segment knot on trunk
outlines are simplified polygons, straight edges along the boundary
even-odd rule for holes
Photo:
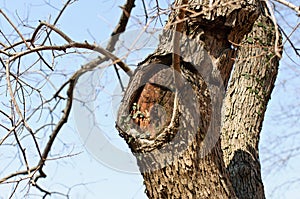
[[[153,56],[150,63],[143,63],[135,72],[130,81],[119,109],[116,125],[120,135],[125,140],[138,161],[141,172],[147,172],[147,171],[164,167],[183,155],[190,148],[197,149],[197,153],[199,157],[203,157],[210,152],[217,142],[219,138],[220,117],[222,101],[222,92],[220,92],[219,82],[213,81],[204,81],[214,79],[212,75],[203,77],[202,73],[204,69],[198,71],[190,62],[181,61],[181,75],[170,67],[171,62],[165,62],[155,63],[157,57]],[[207,67],[212,66],[207,62],[201,61],[203,67]],[[168,60],[167,56],[159,59],[162,60]]]
[[[185,150],[195,137],[197,133],[201,140],[205,140],[208,129],[211,125],[210,121],[211,115],[211,108],[210,93],[204,81],[201,76],[192,65],[182,62],[182,73],[180,74],[168,65],[157,63],[144,64],[139,67],[130,81],[118,113],[118,118],[116,126],[121,137],[123,137],[131,149],[135,153],[144,153],[152,151],[156,149],[163,151],[167,149],[179,153]],[[203,144],[203,149],[208,147],[207,140],[216,140],[209,137],[219,137],[211,133]],[[202,95],[207,97],[200,97]]]
[[[134,77],[130,82],[130,87],[125,94],[123,102],[119,110],[117,125],[120,134],[125,140],[134,152],[142,152],[151,151],[161,146],[165,143],[167,143],[173,138],[177,131],[178,124],[178,120],[180,116],[178,109],[178,105],[174,102],[176,93],[176,90],[174,82],[174,74],[169,66],[158,64],[152,64],[145,66],[141,66],[137,71]]]

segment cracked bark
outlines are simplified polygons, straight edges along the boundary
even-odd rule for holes
[[[119,110],[117,125],[118,130],[129,146],[137,159],[138,165],[143,176],[147,194],[149,198],[264,198],[263,186],[260,175],[257,147],[261,125],[268,100],[276,77],[278,60],[272,59],[268,67],[264,65],[264,61],[271,55],[267,53],[262,55],[260,59],[253,58],[253,62],[245,63],[243,57],[249,57],[249,53],[256,54],[261,52],[263,48],[254,48],[248,45],[235,47],[231,44],[244,44],[252,34],[262,36],[263,43],[266,36],[274,32],[261,31],[258,27],[257,23],[262,27],[259,21],[251,28],[261,13],[260,6],[256,1],[245,1],[235,2],[223,1],[203,2],[194,0],[189,3],[180,43],[181,57],[180,67],[182,72],[177,77],[173,77],[171,72],[173,47],[172,43],[174,24],[176,17],[174,13],[170,15],[167,25],[168,29],[163,31],[158,48],[141,63],[131,79]],[[166,100],[155,99],[155,103],[166,108],[168,118],[167,123],[155,133],[155,136],[147,136],[144,131],[133,130],[141,127],[129,117],[134,103],[143,103],[145,99],[145,93],[151,93],[149,84],[156,85],[154,90],[163,91],[169,96]],[[257,83],[249,81],[250,85],[254,88],[261,84],[260,91],[265,90],[263,101],[256,101],[261,98],[248,98],[249,93],[239,93],[240,85],[235,75],[241,75],[241,70],[245,70],[249,73],[253,72],[262,79]],[[180,85],[178,106],[171,106],[174,99],[174,79],[181,81]],[[232,70],[234,70],[226,95],[226,99],[224,105],[225,117],[221,118],[222,103],[224,98],[223,88],[227,87]],[[261,113],[252,118],[245,117],[248,105]],[[235,105],[232,101],[237,101],[238,97],[232,98],[232,93],[248,99],[244,103],[236,103],[240,106]],[[235,129],[243,129],[240,140],[232,139],[236,132]],[[256,130],[252,132],[253,128],[245,129],[246,121],[250,121]],[[244,165],[238,166],[239,175],[235,169],[240,161],[249,163],[248,168]],[[152,105],[146,104],[143,109],[149,112]],[[252,146],[250,153],[251,157],[243,155],[249,151],[248,146]],[[269,42],[268,50],[271,49],[273,41],[266,38]],[[260,64],[267,68],[260,72]],[[175,117],[171,117],[170,113],[175,113]],[[222,125],[222,135],[220,140],[221,127]],[[265,26],[271,26],[270,21]],[[246,188],[251,185],[255,188]],[[241,144],[235,144],[236,140]],[[163,95],[152,95],[157,97]],[[123,118],[127,118],[125,123]],[[237,155],[242,151],[242,155]]]
[[[265,198],[261,176],[259,157],[258,151],[259,137],[266,109],[274,84],[277,75],[279,59],[275,55],[274,49],[275,35],[273,22],[266,15],[262,14],[255,23],[251,32],[247,34],[241,44],[230,84],[228,88],[224,104],[224,118],[222,132],[222,148],[225,163],[230,173],[231,181],[239,198]]]

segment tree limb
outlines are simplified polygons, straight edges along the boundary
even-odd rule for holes
[[[296,6],[293,4],[285,0],[274,0],[277,2],[286,6],[290,8],[296,12],[299,17],[300,15],[300,6]]]
[[[174,50],[172,60],[173,68],[180,73],[180,36],[182,32],[183,26],[183,21],[182,21],[185,15],[185,8],[182,7],[188,4],[188,0],[182,0],[180,7],[179,5],[176,6],[179,6],[178,10],[178,14],[176,18],[176,21],[179,20],[179,23],[177,23],[176,22],[174,30],[175,29],[172,40],[173,42],[173,46]]]

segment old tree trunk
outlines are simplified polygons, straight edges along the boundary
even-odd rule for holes
[[[190,0],[187,5],[180,2],[175,2],[173,11],[160,38],[160,43],[156,50],[141,63],[131,79],[119,111],[117,126],[121,136],[125,139],[137,159],[138,165],[143,176],[147,194],[150,198],[265,198],[261,175],[258,151],[259,134],[261,129],[265,111],[276,78],[279,58],[275,54],[275,49],[280,49],[274,44],[280,39],[264,3],[260,1],[232,1],[222,0],[209,2],[197,0]],[[175,60],[176,54],[180,55],[180,69],[175,70]],[[174,30],[179,31],[175,35]]]

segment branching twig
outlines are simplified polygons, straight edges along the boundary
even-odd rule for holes
[[[43,198],[46,198],[46,196],[51,195],[51,192],[48,191],[37,184],[36,182],[32,181],[31,180],[31,184],[35,187],[40,191],[44,193],[45,195],[44,194]]]
[[[161,18],[160,11],[159,1],[157,0],[156,0],[156,4],[158,17],[161,24],[163,27],[163,23]]]
[[[13,132],[23,155],[26,166],[26,170],[15,172],[1,179],[0,178],[0,183],[6,182],[10,179],[20,175],[27,175],[27,177],[18,179],[18,183],[23,180],[30,179],[31,184],[47,195],[51,193],[41,188],[37,183],[38,179],[46,176],[43,170],[46,161],[49,160],[48,156],[55,140],[58,134],[64,125],[68,120],[71,111],[73,100],[73,94],[76,83],[80,76],[86,72],[92,70],[105,60],[111,59],[114,65],[116,64],[130,76],[133,74],[130,68],[116,56],[109,51],[114,49],[120,33],[124,32],[126,28],[132,8],[134,7],[135,0],[127,0],[127,2],[123,8],[123,12],[118,25],[112,34],[112,37],[106,50],[100,46],[86,42],[80,43],[74,41],[58,28],[55,25],[66,7],[70,4],[71,0],[69,0],[61,10],[53,25],[46,22],[40,22],[40,23],[32,34],[31,39],[26,40],[18,31],[8,18],[8,20],[22,39],[22,42],[18,42],[8,46],[4,46],[3,53],[9,58],[2,63],[6,70],[7,86],[13,107],[16,111],[19,118],[13,128],[6,128],[10,132],[1,141],[2,144],[8,136]],[[62,85],[54,95],[49,102],[58,96],[61,91],[68,85],[66,102],[63,114],[54,128],[45,146],[41,152],[32,129],[30,127],[27,123],[28,118],[21,110],[18,103],[18,96],[13,91],[11,78],[15,77],[18,83],[19,71],[16,78],[11,72],[11,64],[16,60],[26,55],[37,52],[41,60],[42,58],[39,52],[48,50],[55,51],[65,51],[71,48],[75,48],[92,50],[101,53],[105,58],[100,58],[85,65],[73,74],[66,83]],[[21,146],[21,141],[15,130],[20,124],[23,124],[33,137],[40,156],[39,161],[36,166],[30,168],[26,158],[25,149]],[[56,46],[51,44],[48,46],[44,44],[52,31],[55,32],[67,42],[66,44]],[[35,41],[37,36],[43,27],[47,27],[47,35],[43,43],[39,45],[35,45]],[[14,47],[25,44],[28,48],[23,51],[17,52]],[[22,100],[25,109],[25,104],[24,93],[22,93],[23,98]],[[13,48],[14,53],[4,53]],[[2,15],[7,18],[5,14],[1,11]],[[3,112],[5,116],[10,117],[4,112]],[[123,90],[124,88],[121,82],[122,88]],[[43,59],[42,61],[47,65]]]
[[[28,174],[28,171],[26,170],[22,170],[24,171],[19,171],[11,174],[1,179],[0,180],[0,184],[7,181],[8,180],[12,178],[20,175],[24,175]],[[30,170],[31,173],[37,170],[39,168],[37,167],[32,167]]]
[[[68,42],[68,44],[61,46],[42,46],[34,48],[30,50],[24,51],[20,53],[15,56],[13,56],[13,59],[17,59],[16,58],[32,52],[34,51],[49,50],[62,50],[64,51],[69,48],[80,48],[92,50],[96,51],[102,54],[107,58],[112,60],[115,63],[121,67],[129,76],[133,76],[133,73],[129,67],[116,56],[114,54],[95,44],[89,44],[88,42],[82,43],[74,42],[73,40],[60,30],[54,26],[45,22],[40,22],[40,24],[35,32],[32,37],[33,42],[38,31],[42,26],[46,26],[51,29],[57,33]],[[113,41],[111,42],[116,42],[114,41]]]
[[[63,7],[54,21],[53,25],[54,27],[57,23],[59,19],[60,18],[67,7],[69,4],[70,6],[70,4],[72,0],[68,0]],[[50,35],[52,31],[51,28],[49,32],[47,32],[47,36],[46,37],[42,43],[42,45],[44,45],[47,39]]]
[[[2,10],[1,8],[0,11],[0,12],[8,22],[18,34],[24,43],[27,47],[29,50],[30,48],[30,47],[26,40],[24,38],[22,34],[21,33],[12,22]]]
[[[54,27],[57,23],[59,19],[62,15],[65,10],[69,4],[70,4],[71,0],[68,0],[63,7],[54,21],[53,25]],[[50,70],[54,70],[53,69],[46,61],[38,51],[37,53],[42,61],[43,61]],[[47,40],[49,37],[52,31],[52,29],[50,29],[49,33],[48,31],[46,36],[45,38],[41,45],[44,45]],[[35,41],[30,40],[33,42],[31,42],[34,47],[33,41],[34,42]]]
[[[46,176],[42,170],[45,162],[47,159],[48,155],[57,136],[59,132],[63,126],[68,120],[70,112],[72,107],[73,101],[73,97],[74,89],[79,78],[82,75],[86,72],[91,70],[96,67],[98,66],[96,65],[87,63],[84,67],[83,67],[73,74],[69,80],[68,79],[69,86],[67,92],[67,96],[68,96],[65,108],[63,112],[63,115],[57,124],[52,132],[44,150],[43,149],[42,157],[39,162],[37,167],[38,167],[41,174],[42,175],[38,177],[46,177]]]
[[[34,142],[38,152],[41,158],[41,153],[35,136],[34,135],[33,130],[32,130],[23,116],[23,115],[13,93],[12,88],[10,77],[10,68],[8,64],[6,66],[6,72],[7,86],[9,94],[11,98],[13,104],[16,110],[18,115],[19,115],[20,119],[23,123],[25,127],[30,133],[32,136]],[[7,63],[9,63],[8,61]]]
[[[42,27],[45,26],[49,28],[54,31],[67,41],[68,43],[72,43],[73,42],[71,38],[70,38],[64,33],[53,25],[43,21],[42,22],[41,20],[39,25],[35,30],[32,36],[31,41],[33,43],[37,34]]]
[[[22,52],[13,54],[13,55],[9,60],[9,62],[11,62],[18,58],[31,53],[41,51],[50,50],[54,50],[65,51],[68,49],[72,48],[76,48],[87,49],[95,51],[100,53],[112,60],[115,64],[119,65],[130,77],[131,75],[132,77],[133,73],[129,67],[116,56],[103,48],[95,44],[90,44],[86,42],[85,43],[71,42],[71,43],[60,46],[40,46],[33,48],[29,49],[31,50],[26,50]]]

